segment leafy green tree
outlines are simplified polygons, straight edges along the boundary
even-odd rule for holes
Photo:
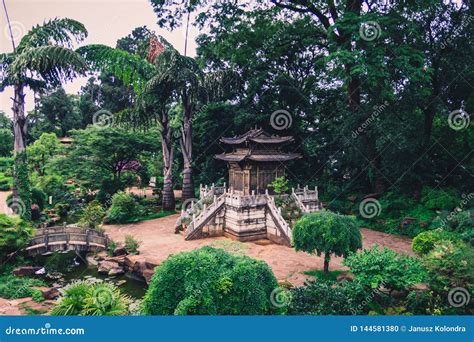
[[[271,314],[277,311],[270,301],[270,295],[277,286],[276,279],[266,263],[243,256],[234,256],[222,250],[209,247],[205,247],[189,252],[184,252],[171,256],[159,266],[156,270],[142,304],[144,314],[149,315],[253,315]]]
[[[55,133],[43,133],[35,142],[27,147],[27,152],[28,160],[34,171],[38,172],[39,176],[44,176],[46,164],[56,155],[61,152],[62,148],[61,144]]]
[[[411,285],[422,283],[425,279],[425,271],[421,263],[417,258],[409,256],[405,254],[400,254],[388,248],[379,249],[376,244],[370,249],[365,249],[361,252],[350,256],[343,261],[343,264],[349,268],[355,279],[357,281],[367,288],[378,289],[382,286],[391,290],[405,290]]]
[[[12,124],[11,120],[6,116],[5,112],[0,111],[0,157],[7,157],[11,156],[11,153],[13,149],[13,143]]]
[[[354,218],[349,216],[341,215],[324,210],[323,211],[307,214],[305,215],[297,222],[292,230],[293,240],[293,244],[296,251],[304,251],[310,253],[315,253],[319,256],[324,253],[324,273],[329,274],[329,265],[331,254],[346,257],[352,252],[354,252],[362,247],[362,236]]]
[[[10,254],[18,251],[25,247],[33,233],[33,229],[30,224],[18,217],[0,214],[0,259],[3,263],[8,256]]]
[[[47,21],[42,25],[34,26],[21,40],[17,47],[12,38],[13,52],[0,54],[0,67],[3,76],[0,85],[0,91],[9,86],[13,87],[14,94],[13,99],[13,117],[14,149],[15,153],[20,153],[25,150],[27,131],[25,112],[25,96],[24,89],[28,87],[35,91],[50,86],[57,86],[64,80],[70,80],[85,70],[86,64],[84,60],[79,54],[72,50],[73,41],[81,42],[88,34],[84,26],[76,20],[67,19],[55,19]],[[27,194],[29,190],[27,180],[20,180],[15,177],[14,196],[17,202],[20,194]],[[16,163],[26,162],[26,156],[15,159]],[[21,185],[26,185],[26,189],[20,189]],[[23,201],[28,202],[27,198],[22,198]]]
[[[57,136],[62,137],[66,136],[69,130],[82,128],[82,117],[77,104],[77,101],[74,95],[68,95],[62,87],[61,87],[40,96],[37,108],[34,112],[30,112],[27,118],[30,129],[29,133],[32,139],[37,140],[42,133],[56,133]]]
[[[151,131],[147,133],[135,132],[121,128],[92,126],[84,130],[79,130],[71,131],[71,136],[74,140],[73,144],[67,155],[58,159],[55,163],[54,169],[60,174],[63,174],[68,177],[74,177],[85,182],[85,184],[93,189],[100,189],[104,181],[110,180],[116,183],[122,184],[124,173],[136,174],[142,164],[143,159],[148,158],[150,154],[155,152],[159,143],[156,132]]]
[[[87,206],[84,211],[80,220],[79,221],[79,225],[85,228],[94,229],[98,229],[102,223],[103,220],[106,214],[106,211],[98,201],[91,201]]]
[[[127,193],[123,192],[119,192],[113,195],[110,207],[107,214],[107,223],[125,223],[130,222],[133,218],[140,217],[143,211],[143,209],[132,194]]]

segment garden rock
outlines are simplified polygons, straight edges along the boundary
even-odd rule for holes
[[[101,260],[98,264],[98,272],[102,274],[109,274],[109,273],[112,269],[119,268],[121,268],[120,267],[117,262],[110,261],[106,260],[102,261]]]
[[[348,272],[342,272],[342,273],[338,275],[336,279],[338,282],[349,281],[353,281],[353,274]]]
[[[42,269],[42,267],[32,266],[21,266],[23,267],[19,267],[13,270],[13,275],[18,276],[31,276],[35,275],[36,272]]]

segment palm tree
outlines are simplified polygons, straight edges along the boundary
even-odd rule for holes
[[[201,69],[194,58],[183,56],[170,44],[163,38],[151,38],[148,60],[121,50],[101,45],[92,45],[78,49],[94,69],[113,74],[127,84],[131,85],[139,95],[136,100],[134,110],[125,112],[127,121],[147,125],[152,120],[158,121],[161,127],[162,138],[164,186],[163,193],[163,208],[167,210],[174,209],[175,202],[172,184],[173,149],[169,113],[170,107],[179,103],[182,108],[181,129],[179,142],[183,158],[183,201],[194,197],[192,133],[192,122],[194,114],[201,104],[211,100],[217,100],[230,97],[230,88],[234,93],[240,89],[241,84],[234,72],[224,71],[205,74]]]
[[[48,87],[59,86],[62,81],[71,80],[86,69],[86,64],[84,59],[72,49],[73,41],[80,42],[86,38],[87,32],[83,24],[77,21],[65,18],[60,20],[56,18],[34,27],[23,37],[17,47],[12,37],[13,52],[0,54],[0,69],[1,73],[0,92],[10,85],[14,92],[12,109],[13,113],[13,124],[14,142],[15,166],[18,170],[19,164],[25,161],[24,157],[19,156],[25,150],[26,142],[25,90],[26,86],[35,91]],[[18,190],[19,182],[16,176],[14,188],[14,199],[18,202]]]
[[[169,112],[172,100],[172,84],[156,77],[158,72],[157,61],[166,50],[172,49],[170,44],[160,37],[161,42],[156,37],[150,41],[150,49],[148,59],[144,59],[137,55],[129,53],[123,50],[109,47],[104,45],[91,45],[82,47],[78,50],[85,58],[92,69],[106,73],[112,74],[119,79],[126,85],[131,86],[135,92],[135,106],[118,114],[119,121],[130,123],[137,127],[147,127],[157,122],[161,128],[163,160],[163,174],[164,180],[162,210],[175,210],[175,200],[172,181],[173,177],[172,170],[174,156],[172,140],[172,129],[170,123]]]

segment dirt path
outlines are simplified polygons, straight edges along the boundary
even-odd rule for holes
[[[287,280],[295,285],[301,285],[309,277],[301,273],[310,269],[323,269],[323,258],[302,252],[296,252],[288,247],[269,243],[265,240],[245,243],[230,243],[228,239],[224,237],[201,239],[202,240],[185,241],[182,235],[173,233],[178,214],[167,217],[128,225],[113,225],[105,226],[106,231],[114,241],[123,241],[126,234],[130,234],[142,242],[140,249],[140,255],[144,258],[159,264],[171,254],[192,250],[206,245],[225,246],[238,249],[248,256],[262,260],[268,263],[279,281]],[[412,254],[411,247],[411,239],[392,235],[363,228],[361,230],[363,237],[363,245],[366,249],[376,243],[390,248],[402,253]],[[330,269],[345,269],[341,263],[343,258],[332,258],[330,265]]]
[[[5,214],[9,213],[7,211],[8,208],[6,204],[7,197],[12,193],[8,191],[6,192],[0,192],[0,214]]]

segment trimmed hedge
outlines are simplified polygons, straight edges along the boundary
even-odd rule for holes
[[[278,284],[270,268],[265,262],[256,260],[248,257],[231,255],[223,250],[210,247],[205,247],[193,251],[181,253],[171,256],[156,269],[142,304],[143,313],[149,315],[263,315],[276,313],[278,308],[271,304],[271,294]]]

